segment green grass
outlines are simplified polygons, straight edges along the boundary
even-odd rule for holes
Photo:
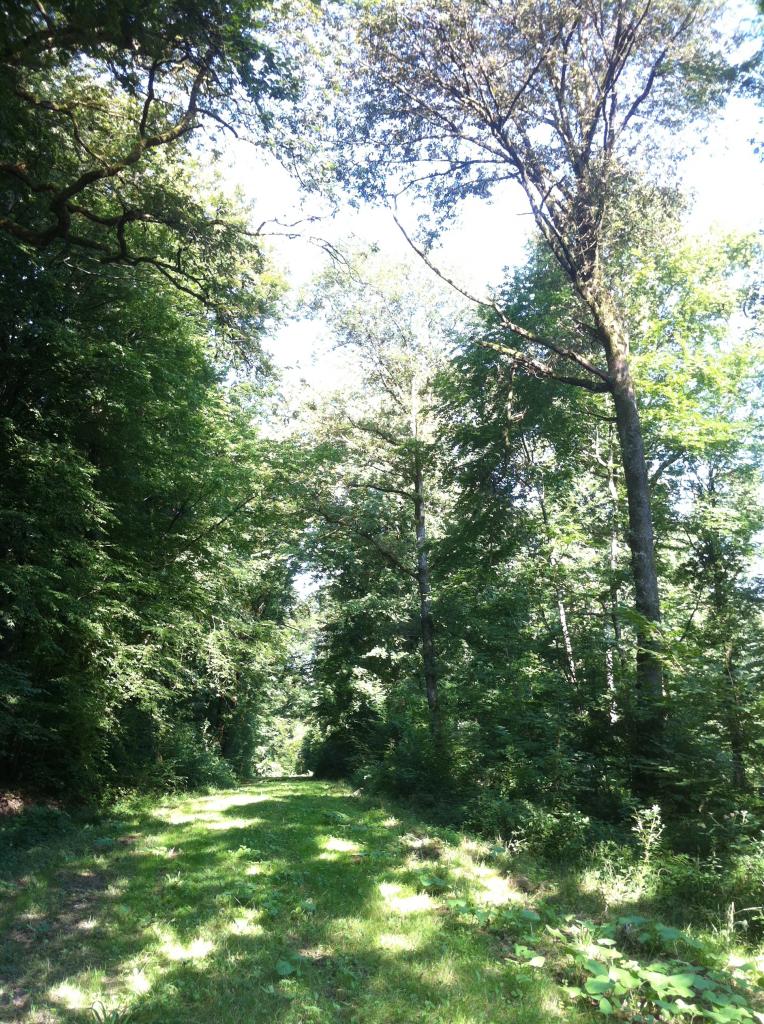
[[[508,958],[506,943],[450,911],[444,894],[459,895],[481,905],[524,899],[503,877],[480,861],[478,845],[449,833],[434,848],[420,843],[421,824],[357,797],[343,786],[298,780],[271,782],[203,797],[166,799],[152,806],[145,801],[111,820],[37,839],[33,828],[13,857],[13,880],[1,885],[0,1020],[39,1022],[94,1020],[93,1005],[103,1021],[129,1009],[130,1024],[240,1024],[246,1022],[400,1024],[421,1021],[460,1024],[578,1020],[551,979]]]
[[[541,1024],[603,1020],[602,1012],[621,1021],[764,1021],[756,1011],[764,978],[764,957],[736,950],[733,936],[676,930],[639,916],[651,912],[632,875],[585,867],[572,871],[514,857],[457,833],[426,827],[410,813],[360,797],[342,785],[286,779],[203,796],[132,800],[104,819],[85,822],[35,808],[0,827],[0,959],[0,1022],[137,1024]]]

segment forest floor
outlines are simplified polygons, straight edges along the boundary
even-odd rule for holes
[[[112,1024],[432,1024],[533,1024],[584,1021],[610,1011],[607,971],[627,963],[606,930],[597,896],[563,880],[539,882],[501,870],[490,846],[446,830],[428,828],[407,813],[355,795],[345,786],[305,780],[280,780],[204,796],[135,800],[110,817],[51,833],[48,817],[32,815],[0,863],[0,1022],[101,1022]],[[670,966],[650,964],[668,978],[659,994],[682,1003]],[[732,981],[715,985],[730,1011],[742,1004]],[[685,997],[704,978],[702,966],[684,974]],[[704,1019],[737,1020],[737,1016],[712,1017],[721,1007],[708,1003]],[[632,992],[641,983],[634,962]],[[590,987],[566,993],[564,985],[586,985]],[[570,908],[593,919],[582,924]]]

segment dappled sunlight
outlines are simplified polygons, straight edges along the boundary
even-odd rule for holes
[[[426,893],[404,894],[403,887],[394,883],[380,883],[379,891],[388,908],[393,912],[403,915],[432,910],[436,905],[433,899]]]
[[[408,952],[416,949],[419,944],[418,938],[414,936],[397,933],[383,933],[377,937],[377,944],[383,949],[389,952]]]
[[[388,901],[391,910],[399,914],[403,915],[428,911],[433,909],[436,905],[433,899],[426,893],[419,893],[415,895],[394,897]]]
[[[163,831],[153,810],[144,820],[152,829],[129,844],[100,853],[99,900],[49,946],[35,966],[36,976],[47,978],[46,996],[39,1006],[57,1024],[102,1000],[107,1008],[129,1008],[143,1024],[235,1024],[263,1019],[279,1024],[337,1020],[336,1005],[347,1007],[348,1018],[371,1024],[418,1019],[424,1006],[437,1024],[539,1023],[556,1019],[556,1009],[539,1017],[537,997],[527,1000],[502,950],[490,950],[494,939],[456,915],[449,899],[462,893],[476,905],[516,898],[505,879],[438,834],[358,801],[351,804],[342,786],[278,784],[279,808],[266,793],[227,793],[162,807],[165,820],[176,812],[192,820],[184,825],[182,845],[166,820]],[[27,902],[30,930],[51,917]],[[119,897],[103,913],[107,891]],[[22,1024],[40,1024],[37,1017],[21,1016]],[[496,999],[508,1010],[495,1017]],[[257,817],[249,818],[243,808],[252,805]]]
[[[266,802],[280,802],[280,798],[270,795],[262,793],[258,794],[238,793],[228,795],[223,795],[205,800],[203,805],[206,810],[220,812],[225,811],[233,807],[241,807]]]
[[[229,926],[229,932],[234,935],[244,936],[245,935],[250,936],[261,935],[265,932],[262,925],[257,922],[255,914],[239,916],[232,921]]]
[[[151,983],[143,970],[135,969],[130,976],[128,986],[135,994],[142,995],[150,991],[151,987]]]
[[[298,954],[304,959],[310,961],[324,961],[335,954],[333,947],[326,945],[318,945],[316,946],[307,946],[300,949]]]
[[[329,855],[334,854],[345,854],[349,853],[356,854],[360,852],[362,848],[359,844],[353,841],[331,836],[324,838],[322,845],[324,853],[320,855],[320,859],[329,859]]]
[[[91,996],[79,987],[69,982],[62,982],[49,990],[49,994],[54,1003],[60,1004],[70,1010],[84,1009],[90,1005],[92,1001]]]
[[[174,961],[195,960],[205,959],[214,949],[215,945],[212,941],[201,938],[197,938],[187,945],[176,942],[166,942],[161,949],[162,954],[169,959]]]
[[[507,879],[495,874],[488,874],[479,879],[483,891],[477,894],[481,902],[492,905],[499,905],[513,901],[518,901],[520,895],[512,887]]]
[[[206,824],[207,829],[211,831],[223,831],[231,829],[242,829],[261,824],[263,823],[261,818],[252,818],[248,819],[240,818],[224,818],[220,819],[208,820]]]
[[[195,819],[193,815],[173,810],[164,811],[162,808],[157,813],[158,817],[172,825],[179,825],[192,823]]]

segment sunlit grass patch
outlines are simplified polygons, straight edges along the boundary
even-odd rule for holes
[[[99,825],[92,835],[105,839],[103,845],[84,844],[75,857],[66,854],[68,873],[90,872],[88,903],[66,928],[55,917],[69,900],[61,889],[55,850],[49,851],[50,869],[36,875],[35,887],[19,891],[4,926],[33,936],[31,947],[11,945],[15,986],[36,991],[35,1009],[16,1015],[20,1024],[78,1024],[95,1002],[130,1013],[138,1024],[229,1024],[264,1021],[282,1024],[456,1024],[541,1024],[578,1018],[561,1016],[554,1007],[554,982],[507,966],[492,934],[461,921],[447,904],[454,893],[479,904],[507,890],[508,882],[450,833],[429,832],[406,812],[375,806],[339,785],[315,782],[273,782],[209,796],[134,802],[120,832],[131,831],[129,844],[114,840],[120,829]],[[416,837],[412,848],[401,841],[402,834]]]
[[[54,1002],[62,1005],[70,1010],[83,1008],[89,1006],[89,994],[79,987],[69,982],[64,982],[55,986],[50,989],[50,995]]]
[[[359,844],[353,841],[333,836],[329,836],[324,840],[323,845],[324,850],[328,852],[339,853],[356,853],[360,852],[361,848]]]
[[[415,949],[418,943],[416,936],[398,933],[382,933],[378,938],[378,945],[383,949],[393,952],[407,952]]]
[[[213,942],[207,939],[201,938],[196,938],[186,945],[176,942],[168,942],[163,946],[161,951],[164,956],[171,960],[196,960],[205,958],[212,952],[215,947]]]

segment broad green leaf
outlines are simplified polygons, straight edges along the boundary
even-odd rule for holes
[[[606,975],[601,977],[591,978],[585,982],[585,990],[591,995],[599,995],[610,990],[614,985]]]

